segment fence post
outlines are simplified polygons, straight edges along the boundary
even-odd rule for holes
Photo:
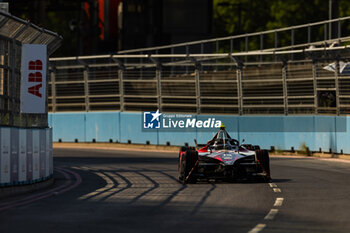
[[[294,45],[295,41],[294,43],[295,37],[295,32],[293,28],[291,31],[291,43],[292,49],[294,49]],[[294,55],[292,52],[291,56],[291,60],[294,60]]]
[[[243,98],[242,87],[242,83],[243,69],[241,65],[239,65],[236,72],[237,74],[237,86],[238,102],[238,111],[239,115],[242,115],[243,113]]]
[[[201,69],[199,64],[196,64],[195,73],[195,77],[196,93],[196,102],[197,114],[200,114],[201,112],[201,108],[200,103],[201,99],[200,88],[200,69]]]
[[[248,52],[249,50],[248,36],[245,36],[245,52]],[[249,57],[245,56],[245,62],[248,62],[248,58]]]
[[[162,66],[158,65],[156,67],[156,72],[157,88],[157,99],[158,107],[159,111],[162,111],[162,100],[161,83],[161,67]]]
[[[55,71],[56,71],[54,67],[53,67],[51,71],[51,88],[52,104],[52,112],[56,112],[56,91],[55,78],[56,74],[55,76]]]
[[[119,87],[119,97],[120,107],[120,111],[123,112],[124,110],[124,93],[123,84],[124,86],[123,79],[123,73],[124,73],[122,68],[121,67],[118,71]]]
[[[261,32],[260,37],[260,51],[262,51],[264,47],[264,42],[263,44],[264,38],[264,36]],[[259,61],[262,62],[262,55],[258,56],[260,57]]]
[[[15,69],[16,65],[15,66],[16,56],[16,50],[15,39],[13,39],[9,42],[10,44],[10,62],[11,72],[11,76],[8,83],[10,90],[8,96],[10,96],[12,97],[10,101],[10,108],[9,121],[9,125],[14,126],[15,122],[14,118],[15,118],[16,103],[15,99],[17,99],[16,92],[16,85],[13,84],[17,83],[17,81],[15,77],[16,75]]]
[[[284,114],[287,115],[288,115],[288,98],[287,85],[288,69],[288,64],[285,60],[283,63],[282,70],[282,74],[283,88],[284,110]]]
[[[89,105],[89,91],[88,74],[88,66],[86,65],[85,64],[83,73],[84,79],[84,86],[85,102],[85,111],[89,111],[90,110]]]
[[[340,115],[340,108],[339,91],[339,60],[336,60],[335,65],[335,81],[336,97],[336,114],[339,115]]]
[[[275,29],[274,34],[274,49],[276,50],[278,46],[278,33]],[[277,56],[274,56],[274,60],[277,61]]]
[[[313,75],[313,80],[314,96],[314,108],[315,114],[318,114],[318,104],[317,87],[317,61],[315,60],[313,60],[313,66],[312,64],[313,73],[312,71]]]

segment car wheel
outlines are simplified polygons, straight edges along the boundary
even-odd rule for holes
[[[266,173],[267,173],[266,178],[266,180],[270,181],[271,177],[270,179],[270,169],[269,154],[267,150],[261,150],[262,156],[262,164],[264,168]]]
[[[269,159],[269,155],[267,150],[257,150],[256,152],[256,156],[262,168],[263,172],[267,173],[266,174],[264,178],[264,181],[269,181],[270,179],[270,168]]]
[[[253,147],[254,151],[260,150],[260,146],[258,145],[254,145]]]
[[[184,153],[185,161],[183,162],[184,168],[184,173],[183,179],[184,183],[196,183],[197,179],[192,175],[193,174],[197,172],[197,168],[195,168],[196,163],[198,159],[198,152],[194,150],[187,150],[185,154]],[[191,176],[189,177],[188,176],[190,173],[193,168],[195,169],[192,172]],[[188,177],[188,179],[186,179],[187,177]]]
[[[186,165],[185,158],[185,154],[181,154],[179,155],[178,168],[178,178],[180,182],[184,182],[185,176],[185,169]]]

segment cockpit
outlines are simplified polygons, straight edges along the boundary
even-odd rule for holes
[[[225,126],[221,126],[220,129],[215,135],[208,143],[208,145],[209,149],[220,150],[231,150],[238,146],[239,144],[240,143],[236,140],[231,138],[230,136],[225,129]]]

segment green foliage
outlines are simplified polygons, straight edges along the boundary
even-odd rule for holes
[[[74,16],[73,12],[68,12],[68,13],[70,17],[67,17],[67,12],[54,12],[52,11],[47,13],[46,27],[51,30],[51,29],[56,32],[63,37],[62,45],[53,55],[53,56],[76,55],[77,53],[77,40],[76,33],[69,30],[69,22]]]
[[[309,148],[307,146],[305,142],[304,142],[300,145],[299,152],[302,154],[304,154],[309,156],[310,154]]]
[[[213,15],[214,23],[214,36],[220,36],[237,35],[246,33],[266,30],[266,25],[270,18],[270,11],[268,7],[266,7],[268,1],[264,0],[255,1],[253,0],[213,0],[213,7],[214,11]],[[244,49],[244,38],[239,43],[234,45],[234,50]],[[257,41],[249,41],[249,49],[256,49],[259,44]]]
[[[9,0],[10,9],[10,13],[16,16],[29,21],[34,24],[54,32],[56,32],[63,37],[63,41],[61,47],[51,56],[70,56],[77,55],[77,31],[72,31],[69,27],[69,22],[73,20],[77,21],[79,18],[79,12],[81,9],[81,1],[70,1],[66,0],[62,1],[52,0],[45,0],[27,1],[21,0],[20,2],[13,0]]]
[[[213,0],[214,17],[214,30],[215,36],[222,36],[235,35],[263,31],[270,30],[297,25],[311,23],[328,19],[328,7],[329,1],[323,0],[310,0],[306,1],[290,0]],[[339,0],[339,17],[350,16],[350,1],[346,0]],[[313,40],[323,40],[324,36],[324,26],[315,28],[311,32]],[[307,42],[307,31],[298,30],[295,34],[295,44],[300,43]],[[285,34],[279,33],[279,46],[291,45],[290,32]],[[264,39],[265,48],[274,45],[274,36],[273,33]],[[249,42],[249,49],[259,49],[259,43],[258,38],[254,38],[254,40]],[[350,29],[350,23],[342,26],[342,32]],[[235,45],[234,50],[239,50],[239,46],[243,48],[244,41]]]

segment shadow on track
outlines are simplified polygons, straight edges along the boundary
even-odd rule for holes
[[[292,179],[272,179],[272,181],[270,182],[277,183],[287,183],[292,181]]]

